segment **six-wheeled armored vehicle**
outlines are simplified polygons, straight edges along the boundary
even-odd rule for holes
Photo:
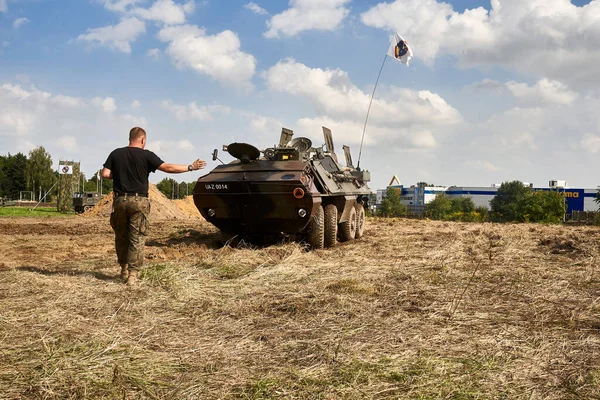
[[[219,228],[225,241],[229,238],[239,237],[258,238],[270,235],[284,235],[299,240],[305,240],[314,250],[332,246],[338,241],[347,241],[363,236],[365,224],[365,207],[371,192],[367,184],[371,174],[353,166],[349,147],[344,146],[346,166],[341,166],[335,153],[331,131],[323,126],[325,145],[314,148],[309,138],[299,137],[292,140],[293,132],[283,127],[279,144],[261,151],[247,143],[232,143],[222,148],[237,160],[216,167],[209,173],[199,178],[194,190],[194,203],[204,218]],[[219,159],[215,150],[213,160]]]

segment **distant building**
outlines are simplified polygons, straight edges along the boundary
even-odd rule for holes
[[[471,198],[476,208],[480,206],[490,208],[490,202],[495,196],[501,184],[494,184],[489,187],[463,187],[453,186],[449,187],[439,186],[413,186],[406,188],[401,185],[389,186],[400,191],[401,199],[402,203],[409,207],[412,212],[419,212],[428,203],[434,199],[437,194],[444,192],[451,198],[467,197]],[[557,191],[565,197],[567,205],[567,214],[571,214],[574,211],[598,211],[598,204],[594,201],[598,189],[568,188],[566,181],[556,180],[551,180],[547,188],[535,188],[532,184],[524,182],[524,185],[529,186],[535,191]],[[387,189],[377,190],[377,204],[381,203]]]

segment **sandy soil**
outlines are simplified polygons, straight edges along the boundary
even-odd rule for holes
[[[203,399],[244,398],[345,399],[420,398],[484,399],[559,399],[600,398],[600,283],[598,266],[600,230],[594,227],[476,224],[405,220],[369,219],[365,237],[325,250],[306,252],[301,245],[292,243],[261,247],[218,248],[218,232],[205,221],[154,221],[147,242],[147,265],[140,286],[129,290],[119,281],[108,218],[73,218],[63,219],[0,218],[0,397],[11,399],[116,398]]]

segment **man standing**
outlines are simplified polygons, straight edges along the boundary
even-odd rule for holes
[[[139,127],[135,127],[130,130],[129,137],[129,146],[116,149],[110,153],[105,163],[101,175],[103,179],[113,179],[113,210],[110,217],[110,222],[115,234],[115,244],[118,261],[121,267],[121,278],[130,286],[135,285],[140,271],[143,265],[144,251],[144,237],[147,233],[150,204],[148,197],[148,181],[149,173],[158,170],[168,173],[180,173],[198,170],[206,166],[206,162],[198,159],[189,165],[164,163],[155,153],[145,149],[146,143],[146,131]]]

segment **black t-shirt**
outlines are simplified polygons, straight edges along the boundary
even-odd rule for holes
[[[136,147],[124,147],[113,150],[104,164],[104,167],[111,170],[113,178],[113,187],[116,192],[127,193],[148,193],[148,177],[150,172],[155,172],[163,162],[156,154],[148,150]]]

